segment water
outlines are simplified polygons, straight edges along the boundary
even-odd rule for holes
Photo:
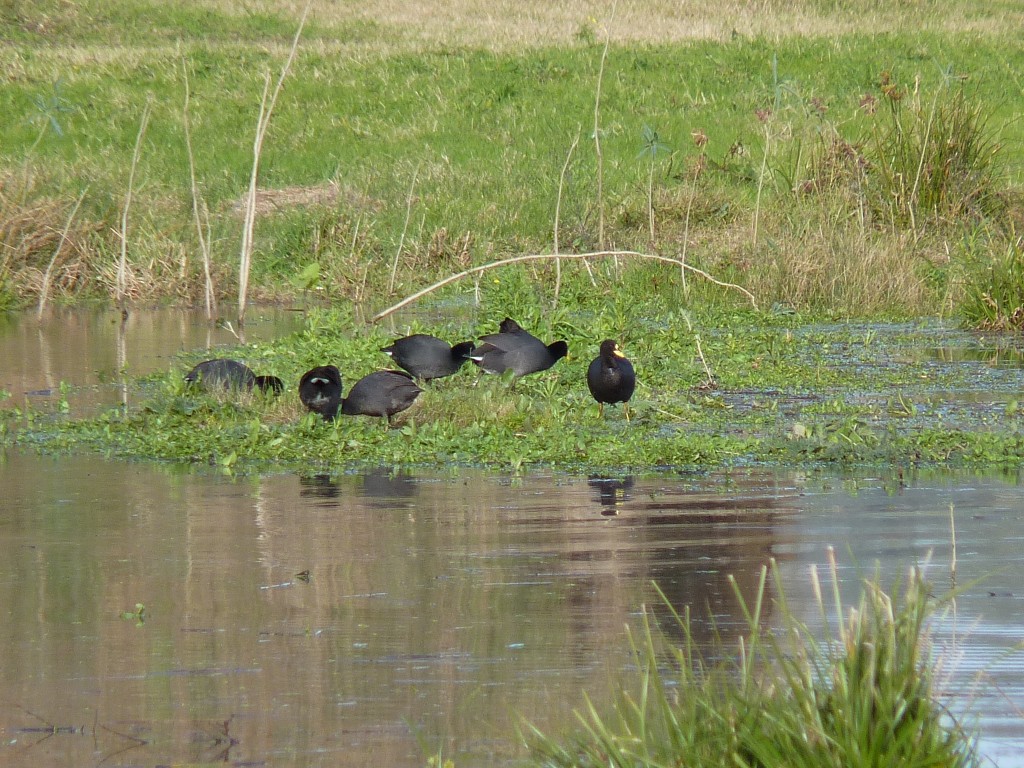
[[[728,643],[745,628],[728,576],[752,599],[762,566],[776,559],[791,608],[816,625],[808,573],[826,568],[828,546],[835,548],[846,603],[856,600],[862,577],[879,569],[883,584],[893,583],[914,562],[926,562],[937,593],[950,586],[955,544],[957,611],[936,624],[938,646],[951,660],[945,704],[981,727],[983,753],[1004,768],[1024,764],[1024,655],[1009,652],[1024,640],[1024,491],[1017,478],[965,474],[847,475],[758,470],[600,479],[542,472],[515,477],[464,469],[445,472],[376,471],[330,476],[279,474],[239,478],[171,464],[109,462],[93,456],[43,457],[10,451],[0,453],[0,713],[0,766],[118,766],[215,763],[254,766],[422,766],[438,751],[460,766],[512,766],[525,752],[514,734],[522,716],[554,735],[573,728],[584,690],[600,703],[630,663],[625,626],[637,627],[646,605],[669,636],[679,633],[650,585],[656,580],[677,610],[691,605],[697,641],[709,642],[711,618]],[[149,343],[137,336],[130,371],[165,370],[171,346],[205,343],[203,323],[186,321],[179,336],[157,312]],[[94,330],[53,356],[52,378],[75,383],[106,365],[95,362],[111,337]],[[38,369],[0,356],[0,383],[13,380],[12,371]],[[0,333],[0,350],[30,345],[31,334]]]
[[[176,358],[180,353],[211,349],[210,357],[217,356],[216,349],[239,344],[238,330],[229,325],[209,326],[198,313],[183,309],[134,309],[122,325],[120,313],[107,309],[65,311],[56,313],[40,324],[33,314],[0,313],[0,390],[11,393],[9,401],[0,400],[0,407],[32,405],[38,411],[56,407],[63,395],[76,415],[86,415],[101,407],[122,403],[130,390],[124,383],[132,377],[177,368],[187,370]],[[303,314],[280,308],[260,308],[249,313],[244,333],[247,341],[267,340],[302,327]],[[62,383],[70,387],[66,393],[61,392]]]

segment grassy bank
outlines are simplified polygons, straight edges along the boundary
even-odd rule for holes
[[[992,326],[1010,324],[1021,299],[1005,275],[1020,265],[1022,92],[1024,53],[1015,33],[1024,17],[1016,3],[973,4],[946,0],[889,7],[866,1],[832,4],[796,2],[755,9],[742,2],[691,10],[655,3],[643,9],[521,3],[495,6],[486,19],[459,3],[443,19],[418,6],[337,9],[333,3],[315,3],[267,133],[261,158],[251,298],[287,298],[305,292],[330,302],[353,302],[376,310],[444,275],[509,255],[621,248],[678,258],[750,289],[762,304],[856,316],[959,313]],[[177,6],[95,1],[19,3],[1,14],[4,121],[0,127],[0,303],[10,306],[115,295],[123,224],[127,222],[125,291],[132,300],[200,303],[205,277],[194,211],[210,248],[212,280],[226,318],[236,311],[242,215],[264,75],[278,76],[302,9],[284,3],[259,13],[227,1]],[[623,295],[630,280],[680,305],[736,305],[736,294],[693,282],[685,296],[670,272],[627,261],[600,289]],[[193,197],[184,129],[186,81],[197,196]],[[579,264],[566,266],[565,282],[586,287],[590,275]],[[554,269],[527,274],[553,299]],[[133,152],[141,134],[137,170],[129,186]]]

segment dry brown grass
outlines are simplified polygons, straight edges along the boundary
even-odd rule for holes
[[[844,3],[840,11],[824,10],[825,4],[811,0],[724,0],[714,3],[692,0],[618,0],[612,17],[612,0],[602,2],[533,0],[455,0],[444,4],[442,13],[436,3],[423,0],[369,0],[359,3],[339,3],[334,0],[315,0],[310,17],[318,24],[327,26],[355,20],[380,24],[393,32],[397,44],[447,43],[478,46],[498,50],[566,43],[593,32],[602,36],[606,29],[614,42],[667,42],[702,39],[729,40],[733,35],[779,37],[889,31],[910,18],[917,27],[1001,33],[1024,20],[1024,10],[1011,2],[976,3],[965,0],[937,3],[932,0],[904,0],[900,2],[865,1]],[[206,0],[207,4],[227,13],[249,13],[249,4],[243,0]],[[277,0],[269,5],[279,11],[301,16],[305,0]]]
[[[256,213],[259,217],[292,211],[297,207],[319,206],[329,208],[335,208],[342,204],[348,210],[379,212],[385,207],[383,201],[376,200],[352,188],[339,186],[336,182],[325,182],[317,185],[295,185],[277,189],[269,188],[261,188],[256,190]],[[240,216],[244,213],[245,199],[239,199],[231,202],[231,210]]]
[[[103,236],[103,224],[78,216],[68,223],[68,214],[75,201],[37,195],[35,181],[31,174],[8,172],[0,177],[0,282],[8,282],[19,296],[38,296],[43,288],[46,266],[57,251],[62,237],[67,237],[52,268],[49,289],[53,296],[67,296],[77,294],[92,278],[95,253],[95,239]]]
[[[720,226],[698,226],[691,230],[691,262],[718,275],[743,275],[745,286],[756,294],[762,306],[783,305],[801,309],[829,309],[854,318],[890,311],[894,307],[911,308],[915,311],[936,311],[934,293],[926,283],[924,265],[946,259],[942,243],[917,241],[909,234],[903,236],[862,228],[852,219],[824,222],[817,218],[809,227],[810,213],[803,218],[774,212],[762,222],[763,236],[756,246],[751,243],[749,221],[739,218]]]

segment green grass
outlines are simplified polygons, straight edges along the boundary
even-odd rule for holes
[[[577,736],[553,736],[530,729],[534,748],[533,765],[570,768],[685,765],[694,768],[740,766],[751,768],[852,768],[882,766],[938,766],[964,768],[981,764],[970,736],[946,710],[937,681],[942,676],[941,653],[931,645],[928,620],[950,602],[932,599],[919,571],[913,570],[902,590],[886,594],[875,581],[866,583],[859,604],[847,612],[838,596],[838,582],[833,572],[832,595],[824,596],[815,574],[812,579],[825,636],[811,630],[788,604],[775,569],[770,589],[776,594],[771,605],[764,572],[755,605],[746,606],[749,630],[739,647],[698,648],[691,637],[688,619],[677,617],[684,642],[664,653],[664,642],[652,632],[649,619],[632,649],[639,673],[610,711],[587,700],[577,714],[583,728]],[[770,613],[781,630],[767,629],[764,616]]]
[[[877,4],[865,5],[868,30],[837,33],[611,45],[605,65],[600,116],[608,245],[678,256],[686,235],[689,262],[752,288],[763,303],[857,315],[922,313],[957,305],[962,297],[960,242],[982,225],[1005,241],[1008,223],[1021,219],[1021,91],[1005,87],[1024,66],[1024,52],[1014,36],[974,22],[952,30],[961,5],[936,1],[917,13],[950,21],[923,31],[877,34]],[[411,48],[400,29],[354,17],[332,18],[322,12],[311,17],[269,130],[262,157],[261,186],[280,195],[257,219],[254,298],[295,294],[294,276],[311,267],[320,296],[383,306],[392,259],[403,243],[396,297],[421,287],[431,278],[508,254],[551,251],[559,176],[576,136],[561,203],[561,247],[578,251],[598,247],[596,160],[591,134],[602,39],[595,34],[557,45],[496,49],[430,41]],[[88,190],[54,283],[58,296],[110,296],[115,235],[141,112],[150,94],[153,101],[129,229],[132,296],[196,301],[202,293],[181,121],[185,67],[190,72],[192,133],[200,192],[211,209],[215,279],[222,298],[234,292],[242,221],[237,208],[249,180],[252,139],[265,71],[277,72],[296,26],[289,14],[239,12],[226,3],[184,7],[95,1],[75,5],[67,19],[26,3],[0,22],[12,41],[0,54],[9,81],[0,94],[0,231],[10,246],[0,258],[0,291],[8,304],[32,302],[70,203]],[[958,193],[985,206],[940,208],[923,199],[912,223],[883,209],[885,188],[873,198],[870,185],[818,186],[831,147],[849,147],[890,190],[904,184],[919,152],[938,155],[951,131],[974,141],[963,173],[974,186]],[[868,115],[865,97],[884,105],[883,72],[906,96],[895,124],[885,108]],[[645,155],[645,130],[655,132],[667,151]],[[861,3],[835,8],[837,24],[857,18]],[[690,299],[732,303],[732,294],[711,291]],[[33,32],[32,10],[48,19],[45,33]],[[654,203],[656,241],[649,238],[648,200]],[[813,2],[801,11],[830,18]],[[704,132],[708,144],[696,147],[692,131]],[[857,215],[868,206],[876,211],[871,221]]]
[[[972,326],[987,330],[1019,330],[1024,328],[1024,241],[1019,237],[1007,243],[997,242],[993,244],[979,232],[979,238],[965,242],[964,251],[973,261],[965,277],[966,286],[963,307],[964,317]]]

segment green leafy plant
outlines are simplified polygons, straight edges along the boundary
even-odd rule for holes
[[[660,153],[669,153],[671,150],[669,146],[661,141],[659,133],[649,125],[644,124],[641,131],[642,147],[636,159],[647,159],[648,163],[647,194],[647,210],[648,214],[650,243],[654,245],[655,241],[654,184],[654,176],[657,158]]]
[[[120,615],[122,620],[135,622],[136,627],[140,627],[144,626],[146,618],[146,609],[144,604],[140,603],[136,603],[134,609],[129,611],[123,611]]]

